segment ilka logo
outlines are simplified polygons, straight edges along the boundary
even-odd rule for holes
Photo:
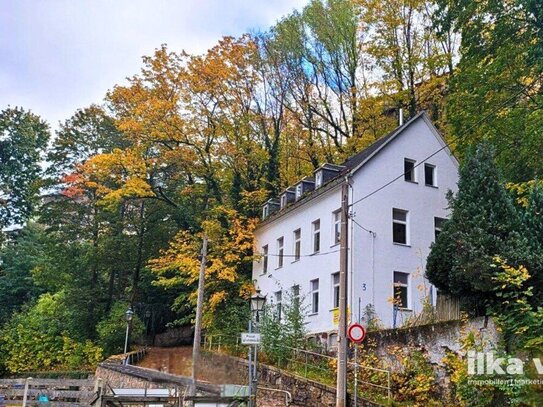
[[[524,364],[529,362],[523,362],[520,358],[506,357],[495,357],[494,352],[484,352],[468,351],[468,375],[522,375],[524,372]],[[543,364],[540,358],[534,358],[532,361],[539,375],[543,375]]]

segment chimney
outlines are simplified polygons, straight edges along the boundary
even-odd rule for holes
[[[399,111],[399,126],[402,126],[404,121],[403,114],[403,108],[400,108]]]

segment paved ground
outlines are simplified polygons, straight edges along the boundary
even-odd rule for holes
[[[138,365],[142,367],[153,369],[163,372],[183,376],[191,376],[192,356],[192,347],[173,347],[171,348],[150,348],[148,353]]]

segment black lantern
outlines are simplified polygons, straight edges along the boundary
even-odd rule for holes
[[[260,290],[256,290],[256,294],[251,297],[251,310],[253,313],[257,313],[257,314],[263,310],[266,300],[266,296],[261,295]]]

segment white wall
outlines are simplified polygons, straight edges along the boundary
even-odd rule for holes
[[[446,193],[449,189],[456,190],[457,167],[446,148],[427,161],[436,166],[437,188],[424,186],[424,165],[416,167],[417,183],[410,183],[400,179],[369,198],[355,204],[352,209],[357,223],[376,233],[375,237],[351,221],[349,227],[350,233],[349,302],[353,321],[362,318],[366,305],[372,303],[382,323],[387,327],[393,326],[393,307],[390,301],[393,294],[393,271],[400,271],[410,274],[409,297],[411,311],[401,311],[397,317],[397,326],[410,315],[422,310],[422,300],[430,291],[430,285],[424,278],[425,261],[434,238],[434,217],[448,217]],[[332,303],[332,274],[339,271],[339,245],[334,245],[332,230],[332,213],[340,207],[340,185],[333,189],[259,228],[256,233],[256,246],[260,251],[266,243],[269,247],[268,274],[262,275],[262,261],[253,263],[253,277],[257,286],[270,300],[274,299],[274,292],[289,289],[294,285],[300,285],[302,297],[306,296],[306,305],[310,306],[309,290],[311,280],[319,277],[319,313],[308,316],[308,329],[310,333],[334,331]],[[436,151],[443,146],[422,117],[413,123],[354,175],[351,181],[351,203],[356,201],[404,172],[404,157],[420,161]],[[392,241],[392,207],[409,211],[409,246],[395,245]],[[321,219],[321,246],[320,255],[312,255],[312,222]],[[302,232],[301,260],[295,262],[288,255],[294,255],[293,231],[300,228]],[[277,270],[276,239],[284,235],[284,266]]]

